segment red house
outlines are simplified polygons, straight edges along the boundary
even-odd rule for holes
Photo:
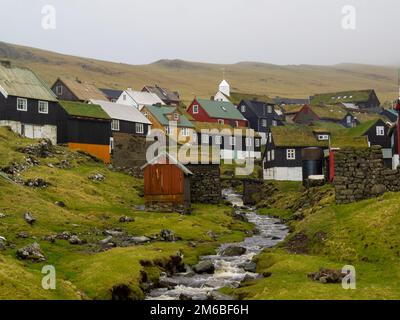
[[[248,122],[237,108],[233,104],[229,102],[208,100],[196,98],[187,109],[187,111],[196,121],[200,122],[204,122],[224,124],[230,125],[236,127],[248,127]]]

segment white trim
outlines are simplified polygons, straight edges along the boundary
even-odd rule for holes
[[[143,134],[144,132],[144,124],[142,123],[136,123],[135,126],[135,132],[138,134]]]
[[[7,98],[8,98],[8,94],[6,90],[0,85],[0,93],[3,94],[4,97]]]
[[[47,101],[38,101],[38,113],[43,114],[48,114],[49,112],[49,105]],[[46,111],[41,111],[41,104],[45,104],[43,105],[45,110]]]
[[[214,140],[216,145],[221,145],[222,143],[222,137],[219,135],[215,135]]]
[[[198,114],[199,112],[199,105],[193,105],[193,106],[192,110],[193,114]]]
[[[385,127],[383,126],[376,126],[376,135],[379,136],[384,136],[385,134]]]
[[[27,111],[28,105],[28,100],[24,98],[17,98],[17,111],[22,111],[27,112],[28,110]],[[22,109],[19,108],[19,103],[20,101],[24,102],[24,108]]]
[[[120,131],[120,121],[117,119],[112,119],[111,126],[112,131]]]
[[[295,160],[296,158],[296,150],[294,149],[286,149],[286,159],[289,160]]]

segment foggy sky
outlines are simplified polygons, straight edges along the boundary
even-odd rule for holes
[[[400,0],[205,0],[19,0],[0,0],[0,41],[30,46],[74,55],[134,64],[148,63],[161,59],[176,59],[221,63],[233,63],[241,61],[257,61],[278,64],[333,64],[347,62],[378,64],[400,64]],[[41,27],[42,7],[49,4],[56,8],[57,30],[45,30]],[[356,30],[346,30],[342,28],[342,8],[346,5],[353,5],[356,9]]]

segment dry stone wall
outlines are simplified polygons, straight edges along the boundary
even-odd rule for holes
[[[222,190],[220,176],[220,168],[219,164],[198,164],[196,165],[190,164],[185,166],[194,174],[191,177],[191,201],[201,203],[210,203],[214,204],[218,203],[221,199],[221,194]]]
[[[360,149],[350,148],[343,149],[335,153],[335,173],[334,182],[336,193],[336,201],[338,204],[349,203],[378,196],[388,191],[400,192],[400,169],[394,170],[385,168],[381,148],[380,146],[373,146],[370,148],[364,148]]]

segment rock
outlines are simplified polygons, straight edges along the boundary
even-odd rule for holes
[[[134,218],[133,218],[126,216],[122,216],[124,217],[120,217],[119,222],[124,223],[130,222],[134,222],[135,221]]]
[[[193,299],[193,297],[187,294],[183,293],[182,292],[179,296],[179,300],[184,301],[194,300]]]
[[[204,260],[202,261],[201,261],[193,267],[193,271],[199,274],[205,273],[210,274],[214,273],[215,269],[213,262],[210,260]]]
[[[261,276],[257,274],[251,275],[253,274],[246,274],[243,279],[242,282],[245,282],[254,280],[260,277]]]
[[[6,216],[6,214],[2,213],[0,213],[0,219],[3,218],[7,217]]]
[[[160,235],[163,240],[168,242],[172,242],[176,241],[175,233],[172,231],[171,230],[163,229],[162,231],[161,229]]]
[[[232,246],[225,248],[220,254],[223,256],[239,256],[244,254],[245,252],[246,254],[246,249],[242,247],[238,246]]]
[[[271,277],[272,273],[270,272],[263,272],[262,275],[265,279],[266,278]]]
[[[42,239],[46,241],[47,241],[51,243],[54,243],[56,241],[57,237],[57,235],[50,235],[46,236]]]
[[[31,225],[33,225],[36,221],[36,220],[32,215],[30,212],[26,212],[24,215],[24,218],[27,223]]]
[[[113,237],[111,236],[109,236],[107,237],[99,242],[101,243],[99,244],[106,245],[104,244],[108,244],[112,241]]]
[[[34,262],[41,262],[46,260],[46,259],[43,253],[41,252],[39,244],[35,242],[35,243],[32,244],[24,247],[17,250],[17,257],[24,260],[31,260]]]
[[[385,186],[386,185],[380,184],[376,184],[378,185],[374,185],[371,189],[371,193],[374,195],[378,195],[376,196],[384,194],[387,190]]]
[[[69,241],[70,244],[75,245],[79,245],[83,244],[83,242],[78,236],[74,235],[70,237],[68,241]]]
[[[168,288],[169,290],[172,289],[178,285],[179,283],[175,280],[171,278],[167,277],[161,277],[159,280],[158,287],[163,288]]]
[[[4,250],[6,247],[7,241],[5,237],[1,236],[0,237],[0,250]]]
[[[131,237],[127,240],[130,242],[135,243],[133,244],[138,244],[147,243],[151,241],[151,239],[145,236],[138,236],[136,237]]]
[[[119,229],[113,229],[111,230],[105,230],[104,233],[105,235],[110,236],[121,236],[125,233]]]
[[[287,241],[286,246],[287,250],[291,253],[302,254],[307,254],[309,251],[308,247],[309,245],[309,239],[305,233],[301,232],[296,234]]]
[[[231,296],[221,293],[217,291],[212,291],[209,296],[210,300],[225,301],[230,300],[234,300]]]
[[[90,175],[89,175],[88,179],[92,181],[100,182],[105,180],[106,177],[103,174],[99,173],[94,173]]]
[[[24,183],[25,186],[36,188],[45,188],[49,186],[51,184],[41,178],[35,178],[33,179],[29,179],[26,181]]]
[[[318,281],[325,284],[328,283],[341,283],[343,278],[347,275],[346,274],[341,272],[341,270],[337,270],[324,268],[319,268],[321,269],[317,272],[308,274],[308,277],[315,281]]]
[[[247,222],[248,222],[248,220],[246,214],[242,212],[236,212],[233,217],[238,220],[240,221]]]
[[[71,238],[72,234],[72,233],[68,231],[65,231],[61,233],[57,235],[56,234],[56,239],[63,240],[69,240]]]
[[[257,266],[256,263],[252,262],[246,262],[238,266],[244,269],[245,271],[253,273],[256,273]]]
[[[29,234],[27,232],[23,231],[21,233],[20,231],[17,235],[18,239],[19,238],[25,239],[29,237]]]
[[[210,229],[207,233],[207,237],[208,236],[214,240],[218,239],[217,238],[217,235],[211,230]]]
[[[62,201],[56,201],[55,204],[57,206],[64,208],[66,207],[66,204]]]

